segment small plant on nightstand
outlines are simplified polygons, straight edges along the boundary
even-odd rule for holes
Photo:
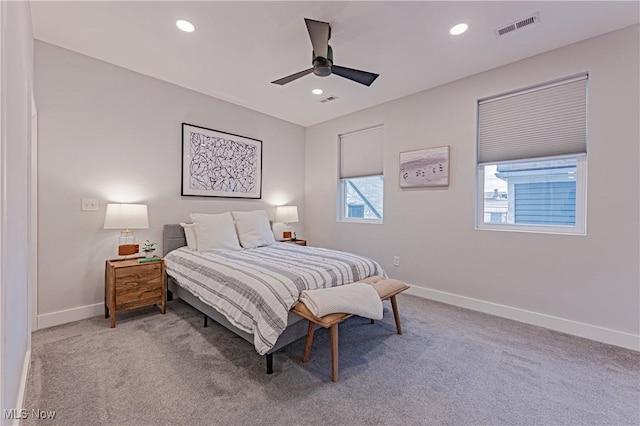
[[[146,240],[146,241],[142,249],[148,259],[154,257],[154,253],[156,249],[156,243],[149,240]]]

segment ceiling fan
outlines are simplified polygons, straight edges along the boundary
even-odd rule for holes
[[[312,68],[302,71],[296,73],[272,82],[273,84],[284,85],[311,73],[321,77],[325,77],[334,74],[367,86],[370,86],[379,75],[372,73],[355,69],[338,66],[333,64],[333,53],[332,48],[328,44],[331,34],[331,28],[329,23],[314,20],[305,18],[305,22],[307,27],[313,49],[312,58]]]

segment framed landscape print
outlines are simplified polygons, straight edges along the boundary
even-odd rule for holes
[[[405,152],[400,152],[400,173],[399,180],[401,188],[424,187],[445,186],[449,186],[449,146],[437,147]]]
[[[187,196],[199,196],[261,199],[262,154],[262,141],[189,124],[182,122],[182,177],[181,194]]]

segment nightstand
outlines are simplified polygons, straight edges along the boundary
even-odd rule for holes
[[[146,263],[139,263],[137,259],[106,260],[105,273],[105,318],[111,317],[111,328],[115,327],[117,311],[133,309],[151,305],[160,305],[162,314],[166,313],[166,297],[165,268],[163,260]]]
[[[300,239],[295,239],[297,240],[285,240],[281,242],[283,242],[295,244],[303,246],[306,246],[308,241]]]

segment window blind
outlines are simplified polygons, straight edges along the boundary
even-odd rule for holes
[[[523,90],[478,101],[478,137],[477,152],[479,164],[535,158],[587,153],[586,139],[587,85],[588,75],[579,76]]]
[[[340,178],[345,179],[381,175],[383,174],[383,165],[382,126],[356,132],[340,135]]]

